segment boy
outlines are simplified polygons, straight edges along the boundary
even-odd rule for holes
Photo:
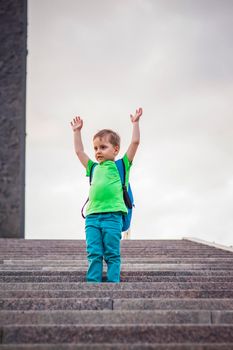
[[[86,212],[86,219],[85,226],[87,250],[87,255],[89,263],[89,267],[87,273],[87,282],[102,282],[103,257],[107,265],[107,282],[120,282],[120,244],[122,228],[122,215],[127,214],[127,208],[124,202],[121,180],[115,162],[115,158],[118,154],[120,149],[120,138],[118,134],[111,130],[105,129],[98,132],[93,138],[95,157],[98,163],[95,168],[93,174],[92,182],[90,189],[88,206]],[[126,186],[128,185],[129,171],[140,141],[139,120],[142,114],[142,108],[139,108],[134,115],[130,115],[133,128],[131,142],[127,151],[123,158],[126,171]],[[94,163],[84,151],[81,134],[81,130],[83,126],[83,121],[79,116],[74,118],[71,124],[74,134],[74,141],[75,151],[80,161],[86,169],[86,175],[90,176],[91,167]]]

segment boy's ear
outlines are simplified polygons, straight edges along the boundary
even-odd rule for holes
[[[115,154],[117,155],[118,154],[120,149],[119,145],[117,145],[113,148],[115,148]]]

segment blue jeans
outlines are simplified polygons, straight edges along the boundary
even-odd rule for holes
[[[107,282],[120,282],[120,267],[121,263],[120,250],[120,244],[122,228],[122,214],[119,212],[113,213],[91,214],[86,217],[85,229],[86,233],[86,248],[89,265],[87,273],[87,282],[102,282],[103,260],[104,259],[107,265]]]

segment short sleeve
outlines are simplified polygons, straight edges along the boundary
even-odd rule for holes
[[[125,154],[123,158],[124,163],[125,165],[126,171],[128,171],[132,165],[132,161],[129,161],[127,154]]]
[[[90,172],[93,164],[96,164],[90,159],[89,159],[87,164],[86,171],[86,176],[90,177],[88,176],[90,176]]]

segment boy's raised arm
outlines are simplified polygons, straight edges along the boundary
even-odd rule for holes
[[[133,124],[132,139],[128,149],[126,153],[129,160],[130,161],[132,162],[136,153],[138,147],[140,142],[140,133],[139,124],[139,120],[143,112],[142,108],[140,108],[136,111],[135,115],[130,115],[132,124]]]
[[[74,135],[74,141],[75,151],[80,161],[86,169],[89,158],[87,154],[84,151],[83,142],[82,144],[81,130],[83,126],[83,121],[78,115],[78,117],[76,116],[71,123]]]

